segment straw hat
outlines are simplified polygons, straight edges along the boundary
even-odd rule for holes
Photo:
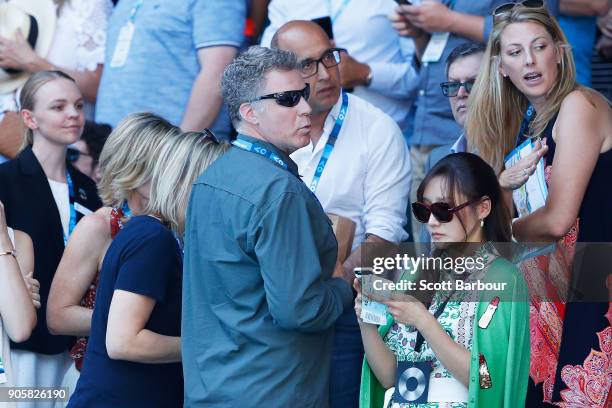
[[[46,57],[49,51],[54,35],[57,16],[56,13],[56,7],[53,0],[11,0],[6,3],[0,4],[0,36],[14,40],[16,39],[17,30],[21,30],[22,35],[28,40],[37,54],[41,56]],[[30,74],[23,72],[12,73],[0,68],[0,93],[9,93],[19,88],[28,78]]]

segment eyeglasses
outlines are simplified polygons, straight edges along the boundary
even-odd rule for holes
[[[313,76],[318,73],[319,62],[326,68],[331,68],[337,66],[341,61],[341,53],[342,51],[346,52],[346,49],[338,48],[331,48],[324,53],[318,60],[306,59],[300,63],[300,67],[302,78],[307,78]]]
[[[454,81],[444,82],[440,84],[443,94],[447,97],[453,97],[457,96],[461,87],[463,86],[468,94],[470,93],[476,80],[473,79],[468,81],[462,82]]]
[[[74,148],[68,147],[67,150],[67,160],[72,163],[76,162],[79,158],[81,155],[86,156],[92,157],[91,155]]]
[[[205,128],[199,132],[205,137],[202,138],[211,140],[213,143],[218,144],[220,143],[220,141],[217,137],[210,129],[206,128]]]
[[[296,106],[299,102],[301,97],[306,101],[308,100],[310,93],[310,88],[309,84],[305,84],[307,85],[301,90],[293,90],[280,92],[261,96],[258,97],[250,102],[255,102],[260,100],[269,99],[274,99],[278,105],[286,107],[292,107]]]
[[[525,0],[521,2],[511,2],[503,4],[494,9],[493,14],[494,20],[510,12],[518,5],[529,8],[540,8],[544,7],[544,1],[540,0]]]
[[[452,221],[454,213],[478,201],[480,199],[475,199],[466,202],[458,206],[451,208],[449,204],[444,202],[439,202],[428,205],[421,202],[415,202],[411,205],[413,214],[418,221],[422,223],[428,223],[431,215],[433,215],[440,223],[447,223]]]

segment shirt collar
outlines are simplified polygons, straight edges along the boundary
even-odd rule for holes
[[[292,173],[298,175],[298,167],[296,163],[285,153],[279,149],[274,145],[264,140],[256,138],[240,133],[239,132],[238,137],[252,143],[257,144],[261,146],[269,149],[273,151],[283,159]]]
[[[336,121],[342,105],[342,90],[339,95],[338,99],[330,111],[325,120],[324,127],[324,134],[329,135]]]

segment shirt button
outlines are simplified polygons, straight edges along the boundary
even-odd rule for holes
[[[421,96],[424,96],[425,94],[425,90],[421,89],[419,92],[420,97]]]
[[[472,383],[473,382],[477,381],[476,380],[476,379],[473,375],[471,378]]]

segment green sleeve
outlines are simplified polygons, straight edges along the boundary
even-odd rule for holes
[[[474,327],[473,346],[471,354],[469,393],[468,407],[481,407],[520,408],[524,407],[528,383],[530,355],[529,318],[529,305],[526,284],[522,275],[511,263],[503,259],[498,259],[490,267],[484,281],[497,282],[507,282],[505,293],[501,296],[499,292],[484,292],[478,305]],[[502,299],[487,329],[478,328],[478,321],[487,308],[491,299],[497,295]],[[484,354],[491,378],[492,388],[482,389],[479,382],[479,354]]]
[[[362,370],[360,392],[360,399],[359,408],[378,408],[382,407],[386,390],[379,382],[372,370],[370,368],[366,358],[364,355]],[[379,327],[378,331],[382,338],[383,338],[390,329],[394,322],[391,315],[387,314],[387,324]]]

